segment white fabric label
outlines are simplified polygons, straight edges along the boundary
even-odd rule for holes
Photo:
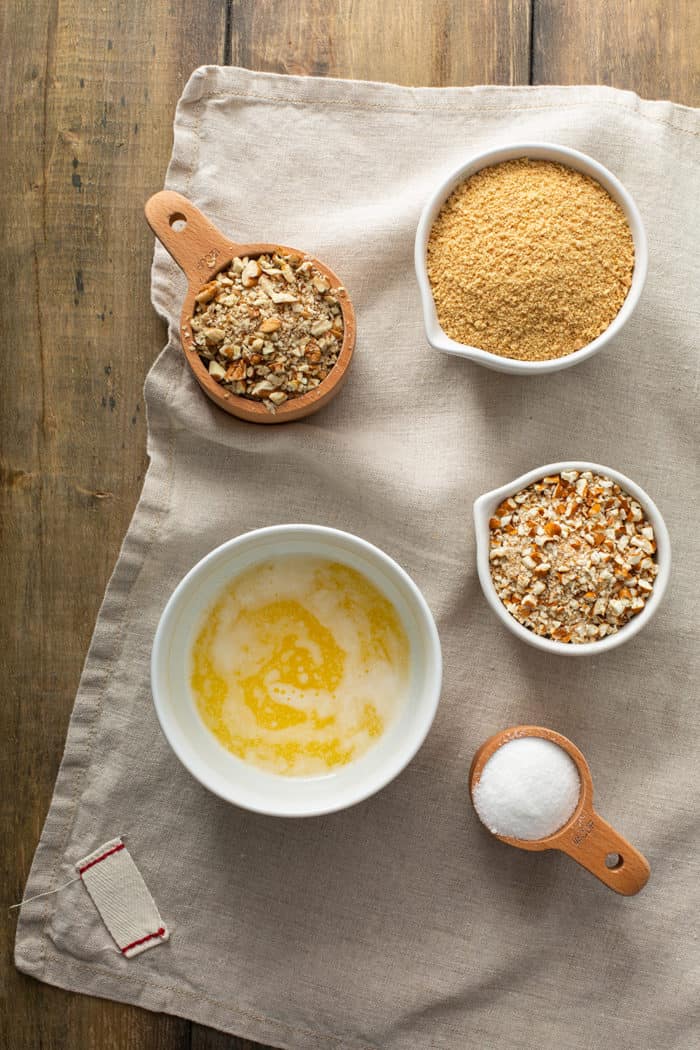
[[[121,838],[116,838],[107,842],[77,863],[77,870],[106,927],[123,955],[130,958],[169,939],[169,933],[163,922],[153,899],[139,871]]]

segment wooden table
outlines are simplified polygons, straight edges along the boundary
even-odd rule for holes
[[[191,70],[202,63],[226,63],[285,73],[386,80],[416,85],[603,83],[700,106],[700,4],[695,0],[358,0],[172,0],[168,2],[5,0],[0,13],[3,47],[2,252],[4,410],[2,420],[0,579],[5,580],[0,651],[2,671],[3,983],[8,988],[0,1045],[15,1050],[94,1048],[101,1050],[242,1050],[254,1045],[172,1017],[60,991],[17,974],[11,962],[15,917],[6,907],[20,898],[51,795],[78,679],[102,595],[142,485],[146,462],[142,380],[166,338],[149,302],[149,270],[153,240],[142,218],[143,201],[162,184],[169,155],[174,105]]]

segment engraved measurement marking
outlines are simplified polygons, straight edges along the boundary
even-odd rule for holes
[[[207,270],[213,268],[219,256],[218,250],[213,249],[198,261],[197,265],[200,270]]]
[[[584,822],[577,823],[572,839],[575,845],[580,845],[588,836],[594,828],[594,821],[590,818]]]

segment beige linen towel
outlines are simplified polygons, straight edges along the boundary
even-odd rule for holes
[[[21,970],[68,989],[123,1000],[295,1050],[422,1050],[633,1047],[686,1050],[697,1044],[698,582],[698,179],[700,120],[696,111],[599,87],[423,89],[282,77],[210,67],[194,72],[178,105],[168,186],[189,195],[232,239],[286,242],[312,251],[343,276],[358,311],[358,347],[346,387],[329,408],[300,424],[260,428],[231,419],[206,401],[183,362],[176,335],[185,279],[159,247],[153,267],[153,303],[169,320],[171,340],[146,381],[151,467],[101,611],[77,698],[55,794],[25,893],[32,896],[67,881],[76,860],[115,835],[123,835],[172,934],[169,942],[130,961],[109,952],[110,938],[80,882],[22,909],[15,956]],[[445,662],[444,693],[432,733],[410,767],[383,792],[349,811],[317,819],[285,821],[248,814],[208,794],[179,764],[159,731],[149,693],[149,654],[157,618],[176,583],[199,558],[222,541],[257,526],[300,520],[341,527],[382,547],[410,572],[427,597],[440,630]],[[650,272],[641,303],[622,335],[598,356],[571,370],[532,379],[504,376],[433,351],[425,342],[412,263],[413,236],[421,207],[443,173],[478,150],[516,140],[550,140],[585,150],[609,167],[634,194],[649,234]],[[532,467],[562,458],[583,458],[616,467],[636,480],[656,499],[670,527],[675,563],[668,596],[655,620],[635,640],[609,654],[577,662],[534,651],[503,630],[486,605],[477,582],[471,507],[474,497]],[[474,750],[488,734],[515,722],[545,723],[573,738],[590,760],[600,811],[649,857],[653,877],[639,898],[621,899],[561,855],[517,852],[490,838],[476,821],[467,799],[467,770]]]

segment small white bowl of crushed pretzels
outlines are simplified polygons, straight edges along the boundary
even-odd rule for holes
[[[629,640],[651,619],[662,599],[670,575],[671,555],[668,531],[659,510],[647,494],[630,479],[611,468],[586,462],[567,461],[536,468],[502,487],[480,496],[474,504],[478,574],[485,597],[500,620],[520,639],[542,650],[567,655],[599,654]]]
[[[438,350],[474,361],[493,370],[522,375],[544,374],[582,363],[609,343],[619,332],[637,306],[647,273],[647,242],[641,216],[631,195],[613,174],[594,159],[578,151],[548,143],[522,143],[492,149],[473,157],[446,176],[424,207],[416,232],[414,260],[428,342]]]

